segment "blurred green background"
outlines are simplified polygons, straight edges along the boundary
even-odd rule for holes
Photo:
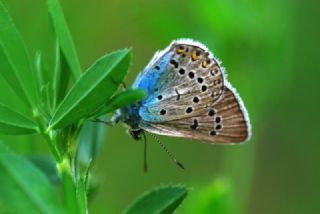
[[[320,5],[317,1],[305,3],[299,1],[251,0],[149,1],[145,0],[130,1],[105,0],[68,0],[61,3],[78,52],[83,70],[91,65],[97,57],[114,50],[126,47],[132,47],[134,56],[130,72],[126,81],[129,85],[148,62],[156,50],[165,48],[172,40],[179,38],[192,38],[206,44],[222,62],[227,71],[229,79],[241,95],[248,109],[253,127],[253,137],[249,143],[235,146],[209,145],[187,140],[158,136],[186,167],[184,171],[176,167],[153,139],[149,136],[149,173],[145,174],[142,167],[143,153],[143,144],[130,138],[123,126],[108,128],[105,143],[102,147],[94,172],[94,181],[98,186],[90,201],[89,208],[92,213],[118,213],[144,191],[160,184],[175,183],[183,183],[193,188],[184,204],[176,213],[185,213],[199,206],[199,198],[206,194],[212,188],[216,188],[225,195],[227,203],[218,206],[228,206],[227,211],[218,211],[214,213],[318,213],[320,209],[320,154],[319,126],[320,88],[316,81],[320,77],[319,62],[320,36],[318,10]],[[19,1],[15,0],[3,0],[23,37],[32,56],[40,49],[47,61],[48,69],[52,65],[53,45],[52,29],[49,24],[46,0]],[[32,137],[20,137],[0,136],[15,150],[24,154],[49,154],[43,141]],[[1,76],[0,81],[1,92],[0,101],[10,102],[21,111],[25,111]]]

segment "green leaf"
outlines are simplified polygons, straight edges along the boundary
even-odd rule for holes
[[[27,104],[29,104],[33,107],[35,107],[37,102],[37,95],[36,84],[34,76],[33,68],[30,62],[25,45],[10,16],[2,3],[0,1],[0,68],[0,74],[5,78],[8,83],[21,99]]]
[[[1,143],[0,144],[0,201],[4,203],[6,207],[17,213],[49,213],[63,213],[61,206],[57,199],[54,190],[50,185],[45,175],[37,168],[32,164],[18,155],[9,150],[6,146]]]
[[[129,89],[125,91],[115,95],[101,107],[95,112],[88,117],[97,117],[107,113],[111,112],[115,110],[137,102],[145,98],[146,96],[146,92],[143,90],[139,89],[135,90],[131,89]]]
[[[81,68],[80,64],[71,35],[67,26],[67,24],[63,14],[62,9],[60,5],[58,0],[48,0],[48,8],[50,15],[55,31],[57,37],[59,41],[62,52],[67,61],[68,64],[72,72],[74,80],[78,80],[80,78],[81,74]]]
[[[39,97],[38,109],[41,113],[46,119],[51,118],[52,108],[52,94],[50,94],[51,90],[51,86],[49,82],[46,83],[44,76],[45,73],[48,73],[48,70],[45,70],[45,67],[43,62],[42,53],[39,51],[37,51],[35,57],[35,66],[37,85]]]
[[[37,80],[37,89],[38,87],[39,91],[44,84],[43,70],[42,59],[42,55],[41,51],[37,51],[35,57],[35,68]],[[40,93],[40,91],[38,92]]]
[[[47,120],[49,120],[51,119],[52,111],[51,95],[50,92],[51,92],[50,83],[47,83],[41,87],[40,94],[40,99],[41,97],[38,107],[39,105],[39,111],[40,111],[42,116]]]
[[[52,100],[53,105],[53,109],[56,109],[56,106],[62,101],[66,94],[68,89],[69,84],[71,77],[71,75],[69,67],[65,57],[64,56],[61,52],[58,39],[56,39],[55,44],[55,58],[54,67],[53,86],[52,91],[53,89],[53,97],[52,95],[53,102]]]
[[[198,213],[209,214],[213,213],[224,214],[231,214],[235,213],[234,205],[236,201],[233,201],[233,192],[229,181],[221,178],[215,180],[215,181],[195,192],[187,199],[183,208],[184,213]]]
[[[117,89],[119,85],[123,80],[129,67],[131,57],[130,50],[124,49],[104,56],[97,60],[81,77],[75,84],[59,106],[54,115],[50,123],[50,128],[55,128],[53,129],[64,127],[88,115],[99,107],[107,100],[108,100]]]
[[[133,203],[124,213],[131,214],[169,214],[174,212],[179,205],[180,205],[187,195],[188,191],[184,186],[174,185],[176,186],[165,186],[158,188],[152,190],[144,194]]]
[[[16,112],[2,104],[0,104],[0,133],[9,134],[29,134],[36,133],[38,129],[37,126],[34,122],[20,114]]]

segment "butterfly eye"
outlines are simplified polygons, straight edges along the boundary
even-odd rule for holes
[[[193,50],[191,57],[192,57],[192,61],[198,60],[201,54],[201,50],[195,50],[194,52]]]

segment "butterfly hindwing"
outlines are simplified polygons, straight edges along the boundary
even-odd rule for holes
[[[151,82],[147,83],[148,87],[149,95],[140,108],[139,113],[141,117],[144,121],[155,122],[161,122],[170,121],[183,118],[189,118],[202,113],[204,108],[217,102],[223,93],[224,81],[224,73],[219,63],[208,50],[207,48],[200,44],[188,41],[177,41],[171,44],[169,48],[158,54],[147,67],[143,74],[144,77],[149,76],[157,77],[155,83]],[[143,85],[140,83],[134,86]]]
[[[181,137],[203,141],[211,143],[219,143],[230,144],[243,142],[250,138],[251,131],[249,119],[241,100],[232,89],[225,87],[221,100],[214,105],[206,107],[200,114],[191,117],[178,119],[170,121],[153,123],[152,122],[142,121],[140,125],[144,130],[157,134],[177,137]]]

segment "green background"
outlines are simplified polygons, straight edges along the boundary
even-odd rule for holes
[[[145,174],[142,167],[143,153],[143,144],[130,138],[123,126],[108,128],[105,142],[101,149],[94,171],[93,182],[98,185],[89,202],[89,210],[93,213],[119,212],[144,191],[160,184],[175,183],[184,183],[193,188],[189,196],[177,213],[183,213],[196,208],[192,208],[196,201],[213,183],[228,192],[228,208],[231,213],[316,213],[320,211],[320,171],[318,166],[320,162],[319,117],[320,101],[318,80],[320,75],[319,64],[320,35],[318,11],[319,3],[311,2],[265,0],[257,1],[252,0],[142,1],[67,0],[61,2],[83,69],[87,68],[97,58],[107,52],[126,47],[133,47],[133,61],[126,83],[130,84],[148,62],[156,50],[163,49],[173,40],[179,38],[192,38],[206,44],[222,62],[227,71],[229,80],[237,89],[244,101],[249,112],[253,128],[253,136],[249,143],[235,146],[212,145],[204,144],[193,141],[159,136],[160,139],[187,168],[183,171],[176,167],[149,135],[149,173]],[[33,57],[37,50],[43,50],[48,67],[52,66],[53,44],[53,31],[49,23],[46,1],[42,0],[23,1],[3,0],[13,19],[27,44],[28,49]],[[15,150],[24,154],[49,154],[44,142],[34,137],[21,137],[0,136]],[[22,112],[27,111],[0,76],[1,101],[5,100]]]

